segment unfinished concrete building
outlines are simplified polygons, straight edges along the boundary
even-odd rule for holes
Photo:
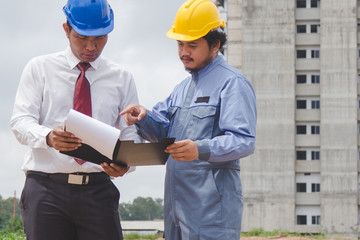
[[[359,86],[360,54],[360,37],[359,33],[360,11],[358,0],[221,0],[216,3],[227,22],[228,44],[225,54],[228,63],[240,69],[253,84],[257,97],[258,114],[256,151],[251,157],[241,160],[241,173],[243,185],[244,211],[242,230],[246,232],[256,228],[261,228],[267,231],[277,230],[304,233],[323,233],[327,235],[338,235],[356,239],[359,232],[359,150],[360,90]]]

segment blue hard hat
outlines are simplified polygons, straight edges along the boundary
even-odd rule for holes
[[[96,36],[105,35],[109,33],[113,30],[114,26],[114,15],[112,10],[110,6],[106,0],[68,0],[67,4],[62,8],[65,14],[67,19],[71,26],[78,34],[86,36]]]

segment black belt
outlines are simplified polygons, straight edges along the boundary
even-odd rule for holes
[[[74,184],[79,185],[85,185],[103,183],[110,180],[110,178],[107,174],[103,172],[85,173],[79,172],[81,173],[47,173],[35,171],[27,171],[26,175],[29,177],[35,176],[44,178],[48,178],[60,183]]]

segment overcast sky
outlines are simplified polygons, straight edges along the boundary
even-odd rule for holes
[[[18,1],[0,0],[2,11],[0,15],[1,52],[2,56],[0,59],[1,75],[0,101],[2,113],[0,119],[0,151],[1,155],[0,180],[0,195],[4,198],[12,197],[15,191],[19,198],[25,179],[24,173],[20,170],[24,156],[28,148],[19,144],[10,129],[9,125],[15,96],[21,73],[26,63],[35,56],[64,50],[69,45],[62,28],[62,23],[66,21],[62,9],[67,0],[54,1],[44,0],[22,0]],[[187,76],[182,64],[178,58],[175,40],[168,39],[165,34],[172,24],[177,10],[184,0],[172,0],[168,1],[160,0],[109,0],[115,15],[115,26],[114,31],[110,33],[108,42],[102,54],[115,61],[132,73],[137,87],[140,103],[149,108],[169,95],[175,85]],[[163,189],[165,170],[165,166],[155,166],[151,167],[138,167],[136,171],[122,178],[118,178],[113,181],[120,190],[121,196],[120,202],[129,202],[138,196],[158,198],[163,198]]]

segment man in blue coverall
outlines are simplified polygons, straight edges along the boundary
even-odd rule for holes
[[[257,116],[255,94],[249,81],[236,69],[228,65],[218,53],[226,41],[226,35],[223,30],[225,23],[221,18],[217,8],[210,0],[188,0],[179,8],[174,23],[166,35],[171,38],[177,40],[179,56],[190,76],[176,86],[174,90],[166,100],[155,105],[152,112],[139,105],[131,104],[122,112],[128,125],[136,124],[139,132],[144,138],[150,141],[158,141],[166,137],[176,137],[176,142],[168,147],[165,151],[170,154],[166,168],[164,208],[165,228],[165,240],[217,240],[221,239],[230,240],[238,240],[240,236],[243,205],[242,191],[239,160],[253,153],[255,146],[256,120]]]

